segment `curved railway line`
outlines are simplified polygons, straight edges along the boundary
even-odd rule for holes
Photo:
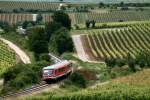
[[[36,92],[44,90],[44,89],[53,87],[57,85],[59,85],[66,79],[64,78],[62,79],[61,79],[58,81],[50,83],[42,82],[40,84],[36,84],[30,87],[19,91],[14,93],[8,93],[8,94],[1,97],[0,96],[0,100],[8,100],[6,99],[11,100],[13,98],[14,98],[22,96],[29,95]]]

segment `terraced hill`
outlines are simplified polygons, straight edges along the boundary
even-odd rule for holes
[[[1,41],[0,42],[0,76],[4,71],[5,73],[5,71],[8,67],[13,66],[16,62],[16,56],[14,52],[10,49],[9,50],[8,46]]]
[[[148,23],[143,24],[145,23],[141,24],[131,25],[126,28],[118,29],[101,30],[97,29],[93,30],[89,30],[81,31],[82,34],[86,33],[85,35],[81,35],[80,39],[81,38],[84,50],[89,57],[88,59],[93,60],[102,60],[106,58],[122,58],[126,57],[129,52],[133,58],[140,50],[150,50],[150,24]]]

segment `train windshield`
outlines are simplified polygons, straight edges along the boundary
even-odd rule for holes
[[[53,72],[53,70],[44,70],[43,73],[46,74],[51,75]]]

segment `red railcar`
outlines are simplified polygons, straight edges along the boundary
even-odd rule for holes
[[[70,61],[64,60],[66,61],[63,61],[59,63],[45,67],[43,69],[43,80],[47,81],[48,80],[52,79],[56,79],[63,76],[68,74],[72,72],[72,63]]]

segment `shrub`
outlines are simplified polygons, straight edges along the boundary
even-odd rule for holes
[[[14,91],[19,89],[24,88],[29,85],[35,84],[40,82],[41,80],[41,76],[42,68],[50,64],[49,62],[41,61],[43,62],[38,62],[35,64],[18,64],[14,66],[9,68],[4,74],[3,76],[4,78],[4,86],[3,91],[5,91],[5,92],[14,90]],[[8,87],[10,88],[7,88]]]
[[[124,59],[118,59],[117,58],[116,63],[119,67],[121,67],[125,65],[126,65],[126,60]]]
[[[75,72],[70,76],[69,80],[70,79],[72,83],[73,84],[79,87],[84,88],[86,87],[86,83],[87,83],[85,79],[82,74],[78,73],[79,72]]]
[[[40,61],[44,61],[42,60],[49,62],[51,61],[49,55],[46,53],[44,53],[40,55]]]
[[[105,61],[106,65],[111,68],[113,68],[116,64],[116,59],[112,58],[106,58]]]

